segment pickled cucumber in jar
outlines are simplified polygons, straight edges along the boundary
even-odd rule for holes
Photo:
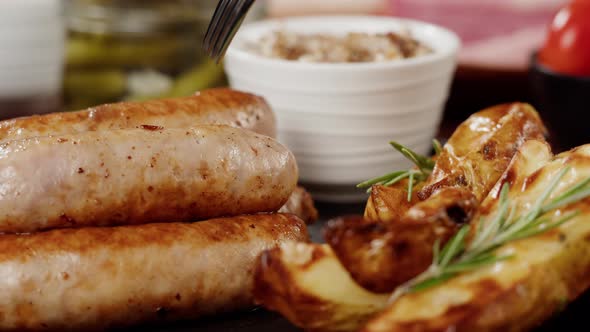
[[[66,57],[66,71],[64,75],[64,96],[66,109],[73,110],[110,102],[171,97],[189,95],[199,90],[225,84],[223,69],[206,58],[199,48],[217,0],[65,0],[68,34]]]

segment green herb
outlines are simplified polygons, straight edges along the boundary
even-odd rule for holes
[[[510,203],[508,197],[509,185],[505,184],[501,190],[497,212],[488,222],[482,217],[477,225],[469,224],[462,227],[445,245],[441,251],[440,242],[436,242],[433,248],[433,262],[426,271],[399,287],[391,296],[392,301],[407,293],[421,291],[438,285],[462,273],[472,271],[513,257],[509,255],[498,255],[494,253],[496,249],[510,242],[527,238],[543,233],[560,226],[577,216],[578,212],[569,213],[559,218],[552,218],[546,214],[553,210],[590,197],[590,177],[569,189],[562,194],[548,201],[550,195],[570,168],[564,168],[551,182],[547,188],[534,203],[528,212],[519,216],[515,216],[516,207]],[[470,232],[474,234],[471,241],[467,244],[467,236]],[[472,232],[472,227],[477,227],[474,232]]]
[[[393,141],[389,144],[408,159],[413,162],[416,168],[408,170],[397,171],[378,177],[368,180],[357,185],[358,188],[368,188],[367,192],[370,192],[373,185],[378,185],[391,186],[405,179],[408,179],[408,185],[407,189],[408,195],[408,201],[411,201],[414,186],[420,182],[425,181],[432,172],[435,165],[434,159],[418,154],[410,149],[396,142]],[[442,152],[442,145],[437,140],[433,140],[433,147],[437,155]]]
[[[435,155],[440,155],[441,151],[442,153],[443,148],[441,144],[437,139],[433,139],[433,146],[435,153]]]

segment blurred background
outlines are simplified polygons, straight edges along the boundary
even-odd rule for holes
[[[227,84],[221,67],[212,64],[201,53],[200,42],[217,1],[211,0],[7,0],[0,2],[0,77],[0,117],[4,118],[63,110],[75,110],[110,102],[190,95],[200,89]],[[532,52],[542,44],[552,16],[567,1],[561,0],[259,0],[249,15],[249,20],[300,15],[331,14],[366,14],[389,15],[420,19],[447,27],[459,34],[463,42],[459,66],[445,113],[441,135],[451,130],[470,113],[490,105],[514,100],[531,101],[527,74]]]

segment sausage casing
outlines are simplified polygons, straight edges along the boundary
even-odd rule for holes
[[[253,272],[257,256],[266,249],[270,249],[285,241],[306,241],[308,237],[304,223],[294,215],[268,214],[219,219],[195,223],[170,223],[133,226],[63,229],[27,235],[5,235],[0,238],[0,313],[0,331],[71,330],[99,330],[144,322],[188,319],[219,312],[244,308],[252,305]]]
[[[315,222],[319,218],[319,214],[315,206],[314,202],[310,193],[306,191],[306,189],[302,187],[297,187],[292,193],[287,202],[278,212],[285,213],[290,213],[294,214],[306,222],[306,224],[311,224]]]
[[[103,105],[76,112],[57,113],[17,118],[0,122],[0,141],[5,141],[40,136],[70,134],[91,131],[133,128],[143,125],[161,126],[167,128],[183,128],[206,124],[226,125],[248,129],[272,137],[276,137],[276,121],[273,112],[263,98],[250,94],[223,88],[206,90],[188,97],[138,102],[125,102]]]
[[[222,216],[231,216],[250,213],[277,211],[285,203],[296,186],[298,173],[295,159],[290,151],[270,137],[259,135],[250,131],[224,126],[200,126],[190,129],[164,129],[153,127],[41,137],[8,142],[0,146],[0,232],[29,232],[61,227],[103,226],[170,221],[193,221]]]

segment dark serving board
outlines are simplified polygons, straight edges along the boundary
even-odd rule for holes
[[[223,332],[300,332],[301,330],[295,327],[279,315],[262,309],[258,308],[250,311],[223,315],[195,321],[174,323],[163,326],[140,326],[119,331],[132,332],[189,332],[200,331]],[[585,332],[590,331],[590,323],[584,319],[590,308],[590,292],[587,293],[571,304],[560,313],[556,313],[555,317],[532,332]],[[363,212],[363,205],[343,205],[317,204],[321,215],[321,221],[310,227],[310,231],[314,241],[321,242],[321,226],[327,220],[338,215],[359,214]]]

